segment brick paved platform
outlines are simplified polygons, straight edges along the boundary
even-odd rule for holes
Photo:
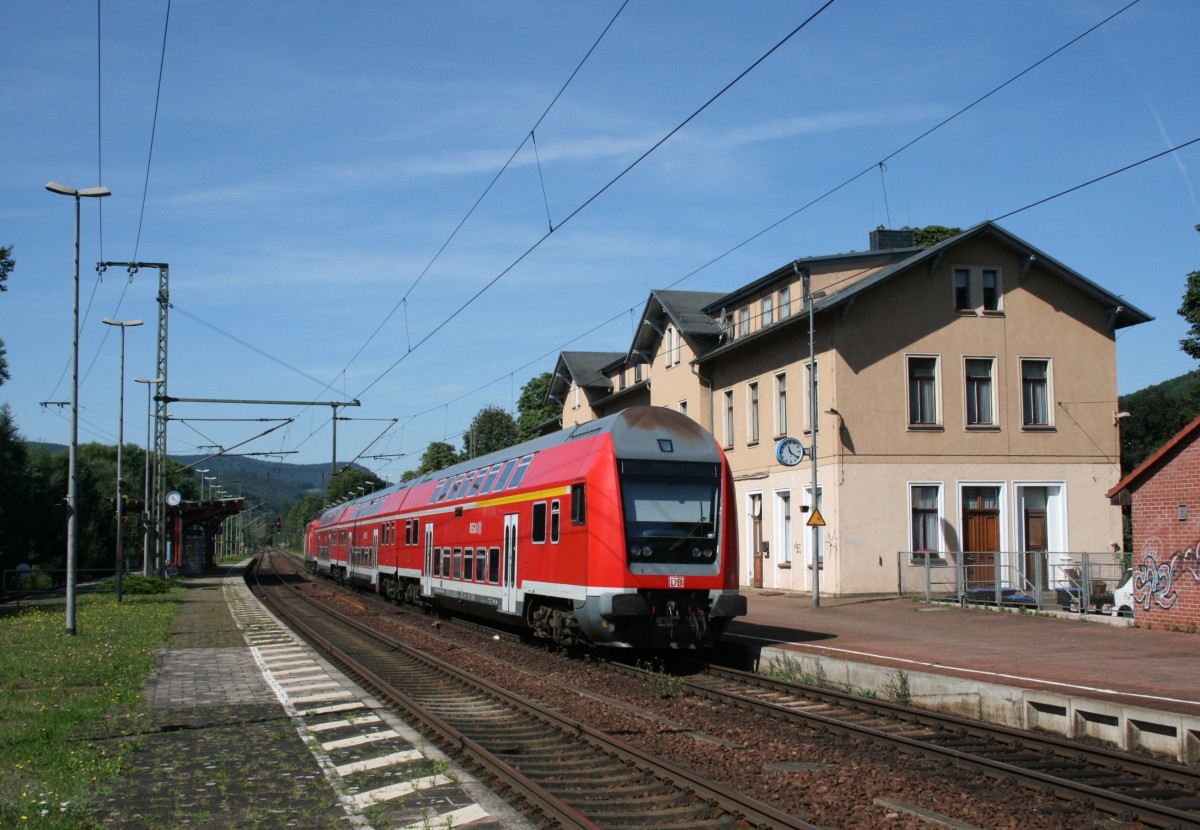
[[[1131,627],[1130,621],[1095,616],[1018,614],[987,609],[925,604],[902,598],[824,598],[816,609],[810,595],[748,590],[749,614],[732,625],[724,640],[752,650],[761,666],[782,661],[838,687],[852,691],[871,690],[881,697],[896,693],[902,680],[913,703],[969,717],[1068,735],[1088,735],[1127,748],[1136,748],[1192,761],[1200,760],[1200,634]]]
[[[98,800],[90,816],[98,825],[133,830],[178,826],[288,828],[470,828],[474,830],[526,829],[529,824],[293,635],[263,608],[244,585],[241,568],[233,568],[225,575],[186,580],[187,595],[144,693],[150,710],[149,725],[140,732],[129,768]]]

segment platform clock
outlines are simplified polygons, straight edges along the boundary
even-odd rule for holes
[[[775,452],[776,459],[784,466],[796,466],[804,459],[806,452],[804,445],[797,439],[793,437],[786,437],[779,440],[776,445]]]

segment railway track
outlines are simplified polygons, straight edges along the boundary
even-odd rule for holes
[[[252,570],[256,593],[285,621],[373,693],[421,725],[444,749],[508,793],[521,809],[546,826],[577,828],[710,828],[714,830],[748,830],[752,828],[811,828],[815,826],[648,755],[626,743],[521,698],[493,684],[468,675],[444,661],[413,650],[348,617],[311,602],[275,574],[269,566]]]
[[[727,668],[709,666],[686,681],[686,693],[782,721],[844,732],[912,752],[972,765],[990,774],[1009,777],[1022,783],[1070,799],[1083,800],[1104,811],[1134,819],[1154,827],[1200,827],[1200,772],[1191,768],[1026,732],[929,712],[889,702],[860,697]]]

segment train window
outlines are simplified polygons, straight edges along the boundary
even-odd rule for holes
[[[456,499],[466,497],[469,488],[476,476],[476,471],[472,471],[465,474],[464,480],[462,482],[456,489],[454,496]]]
[[[551,504],[550,537],[550,541],[556,544],[559,542],[561,519],[560,514],[561,512],[559,500],[553,500]]]
[[[508,489],[513,489],[518,487],[521,483],[534,457],[532,454],[521,458],[518,466],[511,480],[507,485]]]
[[[441,548],[435,548],[434,550],[432,568],[432,576],[436,577],[441,575]]]
[[[477,495],[480,491],[485,480],[485,476],[487,472],[486,468],[477,471],[474,476],[474,479],[466,495],[469,497]]]
[[[477,581],[484,582],[486,578],[486,552],[485,548],[481,547],[476,550],[475,577]]]
[[[451,556],[452,552],[450,548],[444,548],[442,551],[442,564],[441,575],[444,577],[449,577],[451,572]]]
[[[411,544],[416,545],[420,543],[420,531],[421,523],[419,519],[413,519],[412,522],[413,527],[412,532],[412,540]]]
[[[498,462],[492,466],[488,472],[486,479],[480,490],[481,495],[490,492],[490,491],[500,471],[504,465]]]
[[[412,520],[405,520],[405,534],[404,543],[406,546],[412,544],[411,538],[412,528]]]
[[[582,482],[572,485],[571,492],[571,517],[572,525],[582,525],[586,524],[586,509],[585,486]]]
[[[531,541],[536,544],[543,544],[546,540],[546,512],[547,506],[545,502],[536,502],[532,506]]]
[[[431,504],[441,500],[450,479],[446,478],[438,480],[435,490],[430,499],[429,503]]]
[[[504,465],[497,481],[493,492],[499,492],[504,488],[517,462],[517,459],[509,459]]]
[[[463,568],[463,579],[466,581],[473,581],[474,577],[474,550],[467,547],[464,551]]]
[[[454,548],[453,553],[453,568],[452,577],[455,579],[462,579],[462,548]]]
[[[493,547],[488,550],[488,582],[494,584],[498,584],[500,575],[500,548]]]
[[[443,495],[441,501],[452,500],[456,497],[457,492],[462,483],[465,478],[465,474],[460,474],[454,478],[451,484]]]

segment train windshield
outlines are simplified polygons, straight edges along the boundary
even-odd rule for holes
[[[719,464],[694,462],[620,461],[620,467],[628,561],[631,566],[673,564],[711,565],[716,562],[718,537],[721,472]]]

